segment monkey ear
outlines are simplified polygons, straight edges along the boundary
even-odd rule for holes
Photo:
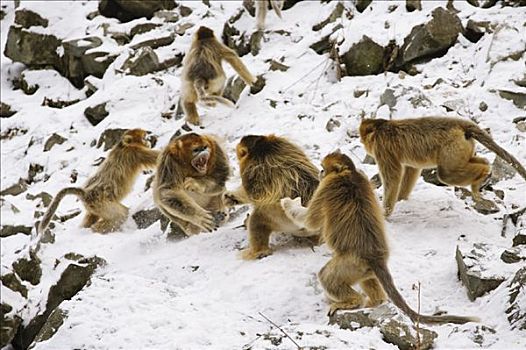
[[[126,145],[130,144],[133,140],[133,136],[129,135],[124,135],[123,140],[122,140],[125,145]]]

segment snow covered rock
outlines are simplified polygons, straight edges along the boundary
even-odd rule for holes
[[[122,22],[128,22],[134,19],[144,17],[151,18],[156,11],[164,9],[169,10],[175,8],[176,4],[174,0],[150,0],[146,1],[136,0],[101,0],[98,7],[100,14],[106,17],[115,18],[119,19]]]
[[[380,73],[383,71],[384,52],[384,48],[365,35],[364,35],[360,41],[352,46],[347,52],[342,55],[342,62],[345,64],[347,75],[352,76],[372,75]]]
[[[42,67],[51,66],[56,69],[60,69],[62,62],[61,58],[58,53],[61,46],[61,40],[54,35],[44,34],[26,29],[16,25],[10,27],[4,52],[4,55],[16,62],[20,62],[30,67],[40,68]]]
[[[159,66],[159,60],[157,54],[153,51],[151,47],[147,46],[146,47],[142,47],[135,51],[126,60],[123,64],[121,68],[126,73],[133,75],[140,76],[148,74],[158,70]]]
[[[497,288],[506,278],[501,270],[494,263],[500,261],[497,256],[499,255],[495,248],[489,245],[481,243],[475,243],[470,246],[465,247],[457,246],[456,254],[456,258],[458,270],[458,276],[467,289],[468,296],[472,301],[481,296]]]
[[[27,235],[31,234],[31,232],[32,228],[30,226],[20,225],[2,225],[0,228],[0,237],[5,238],[3,237],[7,237],[21,233]]]
[[[41,262],[35,251],[31,250],[27,257],[23,257],[14,262],[12,266],[13,270],[23,281],[27,281],[33,285],[39,284],[42,276]]]
[[[224,44],[236,51],[239,56],[244,56],[250,52],[253,55],[257,55],[260,49],[260,42],[263,35],[263,31],[254,31],[250,33],[253,27],[255,26],[254,19],[250,18],[245,9],[240,9],[237,13],[230,17],[225,23],[223,27],[222,39]],[[251,22],[252,26],[246,24]],[[243,25],[238,24],[243,22]]]
[[[15,114],[16,114],[17,111],[13,110],[11,106],[10,105],[3,102],[0,102],[0,118],[9,118]]]
[[[43,151],[45,152],[49,151],[56,145],[60,145],[64,143],[67,139],[56,133],[53,133],[45,142]]]
[[[509,296],[508,303],[509,307],[505,310],[508,315],[508,320],[513,329],[526,330],[526,266],[517,271],[515,275],[507,287],[509,288]]]
[[[15,12],[15,23],[20,25],[24,28],[28,28],[32,26],[37,26],[48,27],[49,21],[41,16],[37,13],[27,9],[20,9]]]

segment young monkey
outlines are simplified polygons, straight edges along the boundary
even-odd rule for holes
[[[329,316],[339,309],[352,309],[364,306],[364,297],[351,287],[358,282],[368,297],[365,303],[365,307],[374,307],[386,301],[387,297],[415,322],[430,323],[465,323],[477,320],[474,318],[448,315],[440,316],[421,315],[411,309],[397,290],[387,265],[389,251],[385,234],[383,215],[368,178],[356,169],[351,159],[341,153],[332,153],[325,157],[322,163],[323,168],[321,181],[307,208],[302,207],[298,200],[287,198],[281,199],[281,204],[287,216],[299,226],[312,230],[321,229],[324,240],[333,251],[333,257],[317,274],[330,302]]]
[[[216,39],[212,30],[206,27],[202,26],[196,32],[191,46],[184,59],[183,66],[181,86],[181,97],[182,107],[186,116],[186,120],[191,124],[199,125],[200,121],[196,106],[196,102],[200,101],[209,106],[215,106],[218,102],[233,107],[233,102],[221,96],[225,86],[226,77],[222,65],[222,61],[226,60],[234,69],[245,82],[247,85],[251,86],[258,80],[248,70],[236,53]]]
[[[396,202],[408,198],[420,174],[422,168],[437,168],[438,177],[445,184],[457,186],[471,186],[473,198],[477,201],[481,199],[479,191],[491,174],[490,166],[486,159],[475,155],[475,139],[514,167],[522,177],[526,179],[526,171],[519,161],[496,143],[489,134],[470,121],[457,118],[443,117],[421,117],[423,118],[393,120],[375,119],[363,119],[360,126],[360,137],[367,153],[374,157],[378,166],[384,189],[384,195],[383,199],[385,215],[389,216],[393,210]]]
[[[127,217],[129,209],[120,203],[131,191],[136,178],[143,169],[154,168],[156,164],[159,152],[150,148],[150,143],[146,140],[147,132],[141,129],[133,129],[125,132],[120,141],[110,152],[95,174],[86,183],[83,187],[70,187],[62,189],[54,198],[38,227],[38,232],[42,233],[48,226],[61,201],[66,195],[73,194],[80,198],[86,208],[87,212],[81,227],[90,228],[95,232],[106,233],[118,230]]]

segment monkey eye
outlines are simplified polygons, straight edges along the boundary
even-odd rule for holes
[[[325,171],[322,169],[319,174],[319,178],[322,179],[325,175]]]
[[[195,155],[200,153],[206,150],[207,150],[207,146],[199,146],[201,147],[197,147],[192,150],[193,154]]]

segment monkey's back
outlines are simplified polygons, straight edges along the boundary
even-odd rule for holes
[[[350,253],[360,258],[368,258],[372,257],[387,258],[388,252],[387,242],[385,237],[384,220],[380,206],[375,196],[369,181],[364,175],[357,171],[346,171],[336,175],[324,178],[320,186],[320,193],[315,195],[321,195],[323,199],[324,219],[324,236],[327,243],[337,254]]]
[[[221,74],[224,74],[221,64],[221,56],[211,43],[203,43],[191,49],[187,56],[191,58],[185,65],[185,68],[183,74],[187,79],[194,81],[198,79],[202,79],[206,81],[212,80],[216,78]]]

